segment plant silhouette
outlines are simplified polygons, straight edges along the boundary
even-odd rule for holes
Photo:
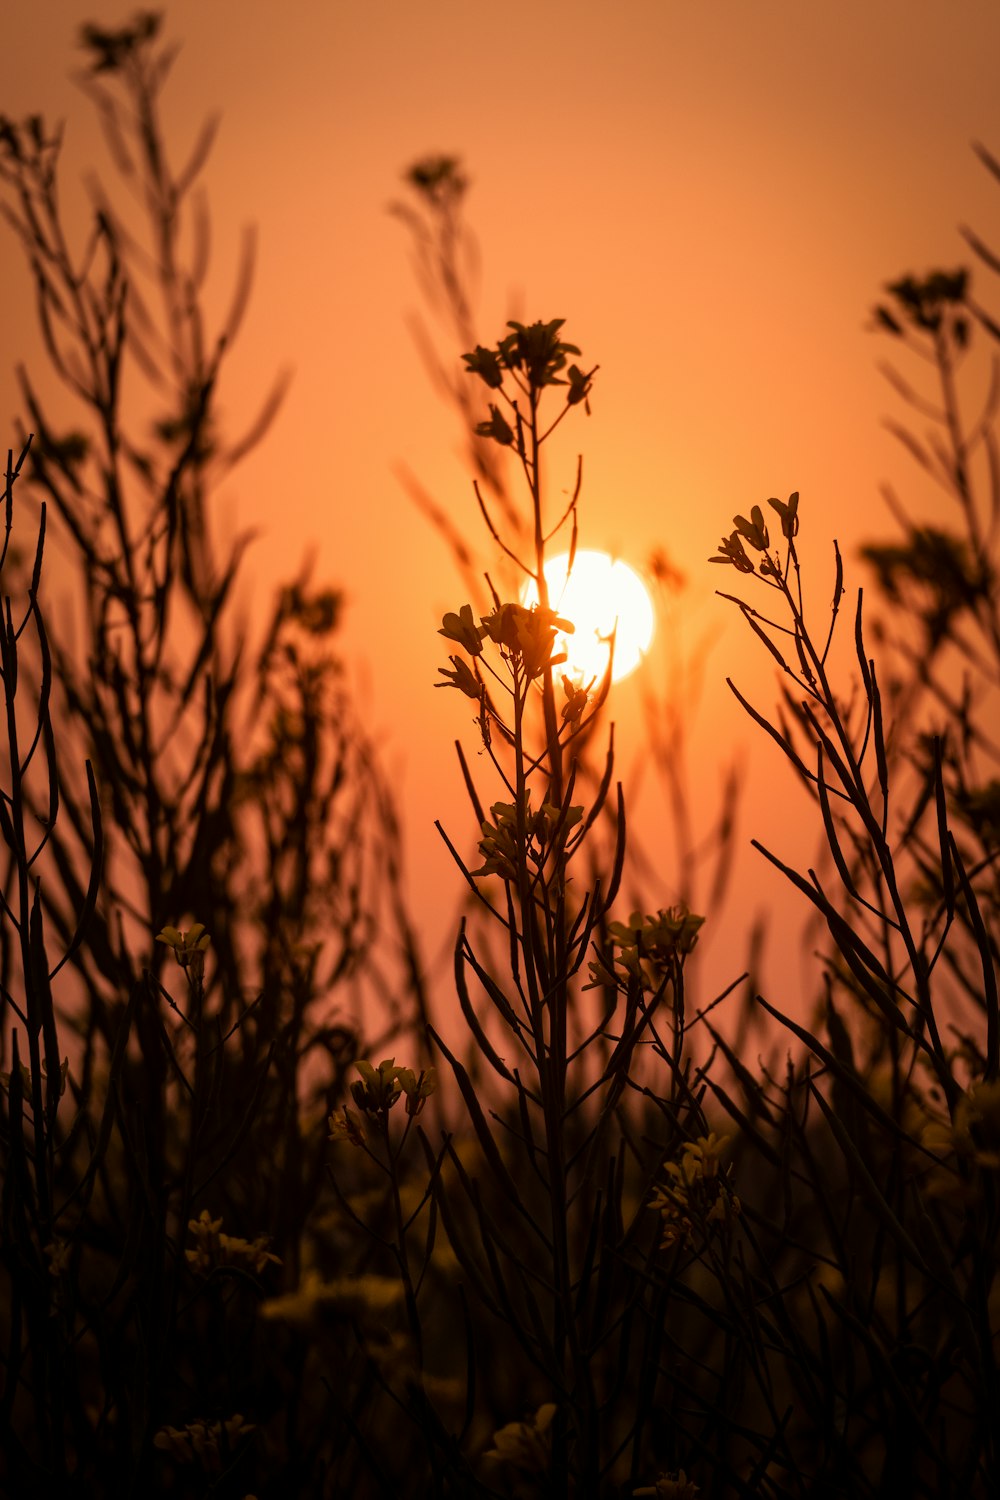
[[[211,503],[221,476],[265,431],[283,388],[235,443],[224,438],[217,401],[251,279],[248,249],[229,318],[211,335],[202,303],[206,250],[192,192],[213,128],[181,171],[172,169],[158,110],[173,54],[148,14],[119,29],[84,28],[85,85],[104,122],[117,168],[143,185],[144,234],[98,189],[90,237],[77,255],[58,210],[59,140],[38,120],[0,123],[7,219],[31,265],[50,369],[76,403],[78,425],[57,424],[39,379],[21,372],[26,427],[6,465],[0,669],[4,690],[0,984],[0,1486],[10,1495],[415,1497],[990,1496],[997,1492],[1000,1008],[997,991],[997,480],[994,396],[969,420],[960,363],[998,333],[966,270],[898,278],[878,306],[879,335],[930,354],[933,397],[892,375],[928,436],[896,424],[906,448],[952,498],[947,517],[923,527],[896,501],[897,536],[867,546],[877,610],[833,541],[832,578],[815,589],[798,552],[809,497],[762,498],[728,525],[712,561],[736,575],[724,605],[738,609],[778,673],[778,705],[763,710],[732,684],[780,768],[810,791],[825,858],[803,873],[763,845],[821,927],[817,1019],[803,1023],[756,993],[752,1004],[788,1045],[782,1068],[751,1063],[693,977],[692,955],[717,916],[651,889],[623,907],[630,830],[606,717],[608,684],[563,678],[543,567],[549,546],[578,537],[583,467],[560,502],[545,487],[542,458],[550,433],[600,405],[599,367],[562,318],[512,322],[489,344],[474,333],[458,160],[426,160],[410,177],[418,199],[404,210],[426,286],[465,356],[437,367],[470,439],[471,514],[505,562],[478,596],[471,525],[446,531],[470,587],[441,621],[440,715],[461,706],[474,715],[476,760],[458,748],[473,827],[440,826],[469,890],[470,912],[456,915],[454,1025],[430,1005],[402,892],[396,816],[335,656],[340,595],[303,572],[279,592],[252,651],[233,599],[246,541],[218,542]],[[77,633],[49,620],[47,536],[58,527],[80,585]],[[733,820],[723,814],[712,859],[724,864]],[[968,236],[989,273],[997,258]]]

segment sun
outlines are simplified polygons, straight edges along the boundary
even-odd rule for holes
[[[606,671],[611,637],[616,628],[612,680],[617,682],[636,669],[650,645],[654,629],[654,609],[648,592],[640,576],[624,562],[600,551],[577,551],[571,574],[567,579],[568,553],[552,559],[544,566],[551,606],[577,627],[572,635],[559,635],[555,651],[567,651],[567,661],[560,670],[584,685],[596,677],[599,681]],[[528,608],[537,603],[537,587],[532,579],[522,593],[523,602]]]

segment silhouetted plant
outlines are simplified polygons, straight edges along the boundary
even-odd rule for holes
[[[886,287],[890,298],[876,309],[878,325],[917,353],[934,370],[939,399],[928,398],[891,370],[892,383],[931,428],[919,439],[894,422],[891,429],[954,504],[950,522],[920,525],[887,493],[903,537],[862,549],[902,629],[881,627],[889,690],[865,648],[860,590],[854,624],[860,683],[849,693],[833,689],[828,659],[844,578],[838,552],[830,633],[817,651],[806,626],[795,541],[798,497],[772,502],[786,542],[784,560],[769,548],[766,518],[757,506],[722,543],[718,558],[773,589],[785,620],[735,600],[789,680],[776,723],[750,709],[817,797],[831,862],[829,881],[785,869],[828,927],[826,1041],[786,1019],[822,1068],[806,1079],[840,1159],[816,1197],[839,1241],[834,1284],[822,1290],[840,1340],[855,1362],[852,1388],[826,1355],[841,1414],[825,1441],[844,1448],[837,1468],[864,1492],[988,1494],[997,1482],[995,1441],[998,1219],[995,1178],[998,1070],[996,831],[990,817],[997,749],[990,727],[998,676],[996,360],[990,390],[974,421],[964,420],[957,375],[979,323],[993,334],[991,320],[971,297],[968,273],[956,271],[904,277]],[[866,1218],[870,1254],[851,1253],[851,1242]],[[863,1214],[835,1214],[838,1178],[848,1207],[864,1205]],[[852,1422],[864,1442],[844,1440]],[[859,1383],[860,1356],[869,1372]]]
[[[684,966],[702,921],[680,907],[609,924],[624,857],[624,808],[618,791],[618,848],[605,883],[581,881],[582,853],[613,781],[611,746],[596,797],[577,803],[577,744],[604,701],[610,679],[581,685],[560,674],[555,634],[568,625],[550,605],[544,571],[546,548],[564,524],[575,532],[579,482],[561,516],[548,516],[540,454],[549,434],[590,395],[593,372],[571,361],[580,351],[562,338],[562,319],[525,325],[516,322],[494,348],[480,345],[464,357],[467,369],[487,386],[489,412],[478,431],[516,454],[527,488],[527,549],[505,540],[478,488],[476,497],[490,533],[539,595],[534,609],[495,594],[493,610],[477,619],[469,604],[445,616],[440,632],[453,649],[442,681],[475,703],[481,748],[501,786],[487,815],[463,752],[461,768],[479,825],[481,865],[472,871],[449,836],[444,836],[489,922],[502,928],[504,962],[481,954],[463,921],[454,953],[458,994],[478,1063],[476,1081],[440,1028],[429,1028],[461,1096],[471,1129],[445,1135],[441,1153],[422,1130],[431,1198],[462,1276],[466,1360],[410,1386],[407,1408],[428,1443],[433,1493],[469,1493],[576,1494],[638,1481],[647,1462],[664,1294],[654,1275],[658,1212],[666,1242],[691,1245],[695,1264],[714,1235],[730,1236],[739,1206],[720,1161],[726,1142],[713,1134],[701,1106],[703,1083],[685,1049]],[[464,1379],[468,1396],[460,1428],[433,1395],[447,1374]],[[423,1251],[425,1304],[441,1300],[430,1224]],[[642,1046],[653,1048],[666,1076],[654,1096],[638,1073]],[[336,1138],[362,1147],[363,1122],[347,1107],[333,1118]],[[432,1348],[415,1294],[413,1342]],[[356,1084],[355,1103],[378,1116],[378,1105]],[[642,1115],[662,1136],[642,1141]],[[399,1069],[388,1059],[377,1075],[389,1081]],[[492,1445],[477,1465],[484,1426]],[[499,1359],[476,1357],[487,1341]],[[511,1363],[523,1372],[512,1387]]]
[[[918,788],[917,806],[897,808],[886,749],[889,737],[876,665],[865,650],[860,590],[854,618],[860,693],[837,692],[830,675],[830,653],[843,590],[839,549],[830,624],[819,646],[807,624],[797,549],[798,496],[772,501],[784,542],[773,548],[762,508],[738,517],[715,558],[773,592],[774,612],[729,595],[795,687],[785,698],[793,719],[772,723],[733,691],[816,795],[835,872],[832,890],[812,870],[803,875],[757,844],[820,913],[831,938],[825,1041],[760,997],[760,1004],[808,1047],[806,1063],[789,1077],[784,1121],[764,1108],[765,1090],[730,1056],[745,1091],[747,1136],[776,1154],[785,1136],[785,1227],[795,1194],[800,1209],[814,1195],[815,1217],[805,1243],[824,1271],[820,1296],[810,1290],[818,1343],[806,1344],[787,1307],[779,1318],[791,1239],[749,1207],[744,1222],[777,1324],[776,1348],[813,1372],[782,1420],[782,1447],[792,1460],[800,1417],[806,1412],[822,1437],[830,1474],[857,1493],[988,1493],[998,1474],[992,1411],[998,1392],[992,1330],[1000,1228],[991,1163],[1000,1043],[995,959],[975,882],[984,867],[966,865],[950,826],[939,741],[934,746],[931,797]],[[951,971],[966,947],[958,914],[963,908],[980,970],[970,978],[967,1014],[956,1012]],[[910,848],[921,822],[931,825],[920,843],[920,873],[936,894],[909,890]],[[815,1118],[808,1131],[794,1115],[796,1095]],[[853,1002],[847,1014],[837,1008],[835,988]],[[759,1121],[777,1130],[770,1142]]]
[[[478,343],[474,315],[475,277],[479,260],[478,246],[464,219],[463,210],[469,182],[459,158],[435,154],[415,162],[403,176],[412,198],[394,202],[390,209],[409,229],[416,277],[427,307],[442,331],[447,346],[444,355],[421,318],[411,318],[410,327],[433,387],[458,413],[468,463],[488,502],[499,512],[508,534],[518,534],[525,520],[510,493],[504,458],[488,435],[478,431],[481,413],[466,371],[456,364],[455,354]],[[481,570],[464,528],[456,524],[447,507],[436,501],[408,468],[400,466],[399,475],[409,495],[444,538],[470,592],[478,599],[482,586]]]
[[[328,644],[339,620],[339,595],[310,585],[308,571],[278,595],[255,662],[246,662],[245,623],[229,624],[236,574],[249,537],[239,537],[217,562],[206,501],[227,471],[263,436],[283,393],[280,381],[246,435],[223,443],[216,415],[219,381],[246,305],[252,268],[252,240],[247,238],[231,312],[215,338],[207,332],[200,294],[207,268],[205,210],[196,199],[188,225],[188,199],[215,132],[208,124],[183,171],[171,172],[158,121],[158,98],[174,54],[156,49],[157,19],[147,15],[120,32],[86,28],[87,80],[123,176],[137,185],[148,220],[145,244],[97,187],[93,234],[79,263],[70,251],[57,200],[58,137],[46,137],[40,121],[3,125],[3,173],[14,200],[6,215],[22,239],[35,279],[40,322],[54,368],[93,427],[60,435],[48,421],[28,372],[19,374],[35,437],[31,480],[49,497],[83,578],[83,642],[53,640],[54,661],[69,713],[66,726],[93,742],[98,779],[116,805],[108,871],[110,902],[129,916],[120,935],[108,921],[108,945],[93,937],[86,981],[96,1004],[103,982],[128,986],[147,961],[148,932],[187,912],[212,917],[214,949],[227,972],[236,974],[249,957],[260,974],[253,932],[271,932],[263,971],[269,996],[296,987],[288,950],[297,942],[276,920],[275,899],[301,922],[301,891],[341,893],[342,951],[350,964],[366,943],[356,840],[331,833],[334,790],[348,828],[358,820],[344,805],[364,785],[364,754]],[[285,877],[269,864],[267,918],[237,886],[254,837],[246,825],[265,800],[261,778],[269,775],[270,817],[282,778],[288,797],[294,758],[297,806],[285,805],[281,817],[302,836],[284,842]],[[146,389],[158,407],[145,434],[129,410]],[[62,877],[72,894],[73,864],[67,848]],[[242,911],[249,920],[241,936],[229,930]],[[189,227],[195,243],[187,261],[181,251]],[[140,957],[131,957],[135,919]],[[240,762],[235,740],[253,751]]]
[[[303,574],[280,592],[252,657],[230,615],[241,541],[220,552],[210,535],[212,486],[246,444],[224,445],[214,413],[228,343],[209,340],[197,296],[204,264],[182,258],[179,219],[211,134],[183,173],[170,172],[156,111],[168,64],[153,16],[117,30],[86,28],[90,80],[120,166],[145,188],[150,254],[102,196],[82,264],[71,255],[56,201],[58,144],[38,122],[0,124],[0,167],[35,278],[43,332],[56,371],[85,409],[80,432],[55,426],[29,377],[21,376],[35,438],[7,468],[0,655],[5,707],[0,985],[9,1069],[0,1078],[0,1453],[3,1485],[19,1495],[436,1496],[991,1496],[998,1490],[996,1337],[1000,1336],[1000,1005],[997,992],[996,792],[988,715],[998,671],[995,486],[977,499],[975,445],[993,484],[993,407],[969,427],[960,418],[954,367],[974,335],[997,333],[962,272],[894,282],[879,322],[896,338],[927,342],[942,388],[942,438],[905,440],[956,497],[958,524],[916,528],[868,553],[891,605],[913,608],[921,651],[883,637],[877,661],[858,592],[851,656],[837,650],[845,574],[837,544],[830,616],[817,631],[798,556],[799,496],[739,515],[716,555],[755,595],[729,594],[781,673],[782,698],[772,715],[736,695],[813,796],[827,860],[803,874],[763,847],[826,927],[823,1013],[815,1024],[757,1000],[794,1043],[784,1069],[755,1065],[689,985],[691,953],[712,919],[655,894],[623,921],[613,907],[627,864],[626,821],[610,740],[595,775],[583,758],[601,734],[608,683],[563,678],[543,562],[563,526],[575,550],[581,484],[553,514],[541,475],[547,436],[590,399],[594,375],[557,320],[520,324],[440,373],[470,432],[479,513],[508,570],[483,606],[446,613],[443,681],[475,715],[478,761],[458,755],[477,826],[478,866],[445,834],[481,919],[460,921],[453,968],[467,1044],[428,1012],[402,898],[394,811],[354,719],[332,645],[340,598]],[[441,157],[410,174],[425,207],[407,212],[423,267],[452,332],[468,333],[459,164]],[[79,643],[44,624],[40,570],[48,515],[55,515],[84,583]],[[28,477],[43,501],[31,571],[11,545],[14,485]],[[356,1033],[356,989],[379,998],[395,1054]],[[151,432],[135,422],[129,383],[142,374],[160,394]],[[946,676],[957,659],[971,677],[956,706]],[[492,453],[521,473],[523,504]],[[389,886],[381,918],[368,873]],[[615,802],[611,848],[599,820]]]
[[[67,1088],[68,1060],[62,1053],[50,985],[79,944],[95,907],[101,864],[102,827],[94,777],[87,762],[94,858],[75,929],[59,962],[50,969],[41,896],[42,857],[55,831],[59,807],[59,781],[52,717],[52,668],[40,594],[47,513],[42,505],[33,566],[24,591],[27,599],[15,603],[8,588],[15,486],[30,451],[28,442],[15,463],[9,450],[5,486],[5,528],[0,560],[4,613],[0,626],[0,678],[3,682],[5,723],[0,794],[0,832],[6,852],[4,891],[0,906],[4,943],[3,1009],[21,1024],[10,1033],[10,1069],[0,1075],[5,1104],[0,1121],[0,1156],[4,1167],[0,1211],[2,1281],[6,1306],[2,1327],[4,1383],[0,1407],[0,1430],[6,1435],[19,1428],[26,1390],[33,1391],[37,1441],[51,1452],[53,1478],[66,1481],[63,1427],[77,1418],[63,1385],[61,1368],[66,1346],[65,1310],[59,1288],[71,1247],[63,1233],[59,1159],[68,1142],[59,1121],[60,1102]],[[39,692],[29,709],[30,680],[25,646],[33,643]],[[44,807],[44,816],[34,816],[33,802]]]
[[[891,489],[885,493],[903,535],[894,542],[869,543],[863,550],[884,595],[900,616],[920,622],[919,637],[896,630],[887,631],[887,640],[904,667],[895,697],[897,713],[928,736],[915,760],[928,799],[934,773],[931,733],[938,734],[946,793],[967,862],[994,858],[998,847],[988,811],[996,793],[1000,742],[993,731],[1000,671],[1000,584],[995,553],[1000,523],[1000,455],[996,427],[1000,388],[1000,361],[993,353],[987,391],[973,417],[965,415],[969,400],[960,383],[961,365],[975,345],[977,324],[995,339],[994,323],[972,297],[968,272],[938,272],[921,279],[909,275],[888,286],[889,303],[876,308],[879,323],[933,371],[935,395],[916,390],[891,367],[885,370],[916,415],[929,424],[920,438],[895,421],[888,424],[950,505],[939,524],[925,524],[910,518]],[[914,858],[921,860],[920,834],[913,828]]]
[[[463,215],[470,181],[459,157],[434,154],[416,161],[403,176],[411,197],[391,207],[409,231],[416,275],[432,324],[415,317],[409,322],[433,387],[458,416],[481,516],[488,510],[488,532],[495,549],[489,575],[504,594],[517,595],[526,577],[510,560],[509,550],[531,548],[530,515],[517,502],[510,476],[514,445],[496,441],[504,426],[485,421],[466,368],[457,367],[456,354],[478,344],[474,311],[480,254],[477,243]],[[682,904],[718,910],[726,896],[741,784],[739,761],[724,770],[718,812],[709,824],[704,823],[704,802],[695,832],[687,754],[700,683],[706,674],[707,633],[692,649],[680,642],[679,620],[690,612],[685,576],[663,547],[656,548],[645,571],[657,594],[660,632],[667,642],[667,680],[657,684],[647,668],[643,694],[648,741],[643,750],[659,776],[674,838],[668,883]],[[404,468],[399,473],[408,494],[443,537],[475,608],[488,606],[482,551],[458,522],[453,508],[430,496],[415,474]],[[648,882],[663,880],[663,851],[654,859],[641,830],[631,829],[622,879],[635,902]],[[591,718],[574,743],[579,784],[595,795],[605,773],[605,754]],[[608,803],[601,821],[605,837],[588,840],[589,880],[614,857],[616,806]],[[499,544],[498,528],[503,530],[506,547]]]
[[[33,377],[19,373],[33,439],[26,462],[33,493],[43,496],[81,583],[76,619],[44,633],[37,598],[40,546],[25,621],[38,632],[38,659],[17,661],[14,634],[4,672],[9,727],[32,696],[38,709],[33,780],[11,740],[6,917],[42,939],[42,916],[66,953],[57,1006],[44,979],[44,953],[2,942],[3,1041],[14,1081],[3,1159],[4,1251],[2,1442],[6,1479],[25,1495],[73,1484],[82,1493],[187,1492],[185,1461],[236,1486],[247,1462],[246,1424],[233,1415],[250,1400],[255,1427],[279,1397],[255,1317],[264,1279],[284,1262],[297,1275],[311,1213],[322,1212],[325,1144],[316,1129],[357,1046],[363,988],[367,1030],[399,1029],[425,1014],[419,956],[401,898],[398,835],[391,803],[355,717],[332,643],[339,619],[340,595],[302,575],[278,594],[253,655],[233,595],[247,536],[220,547],[213,539],[212,499],[220,479],[264,434],[283,392],[279,381],[245,436],[226,443],[217,417],[218,387],[249,294],[253,242],[246,240],[232,308],[217,336],[210,335],[200,298],[207,268],[207,217],[192,190],[215,131],[207,125],[182,171],[173,171],[160,128],[159,100],[174,53],[159,44],[159,17],[146,14],[118,30],[84,27],[85,87],[99,111],[121,179],[139,198],[138,218],[95,186],[92,233],[77,256],[60,212],[59,138],[39,121],[0,121],[0,175],[9,193],[5,212],[31,267],[45,348],[80,425],[52,417]],[[19,1058],[28,1050],[35,1150],[25,1157]],[[39,822],[48,872],[43,882],[21,824]],[[103,801],[106,852],[101,896],[89,872],[101,863],[96,797]],[[93,764],[89,802],[73,772],[85,755]],[[175,1000],[172,988],[171,950],[186,992]],[[78,920],[90,914],[86,944],[75,939]]]

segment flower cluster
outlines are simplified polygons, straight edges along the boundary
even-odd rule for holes
[[[438,633],[458,643],[474,658],[482,655],[484,639],[488,639],[498,646],[505,659],[529,680],[534,680],[546,670],[566,660],[566,652],[552,654],[558,631],[573,633],[575,626],[553,610],[539,606],[529,608],[516,603],[506,603],[500,605],[476,625],[470,605],[463,605],[458,613],[446,612]],[[460,656],[449,656],[451,668],[439,668],[446,681],[435,685],[456,687],[468,696],[479,700],[483,687],[478,676]],[[576,701],[570,693],[570,702],[577,717],[585,705],[586,697],[576,709]]]
[[[565,319],[555,319],[548,322],[537,321],[529,325],[510,319],[506,325],[514,331],[497,344],[499,355],[506,368],[524,373],[533,388],[539,389],[547,385],[564,383],[557,375],[565,366],[567,354],[580,355],[579,347],[560,340],[559,334]]]
[[[661,1247],[666,1248],[687,1237],[695,1229],[707,1235],[714,1224],[726,1222],[740,1213],[740,1200],[731,1192],[727,1171],[721,1170],[721,1158],[731,1140],[728,1135],[718,1136],[712,1131],[708,1136],[684,1144],[680,1161],[666,1163],[667,1182],[655,1189],[651,1205],[660,1212],[663,1228]]]
[[[437,1074],[433,1067],[418,1071],[395,1064],[394,1057],[381,1061],[376,1068],[369,1061],[360,1061],[355,1065],[361,1077],[351,1085],[351,1093],[355,1104],[362,1113],[385,1118],[400,1098],[406,1098],[406,1114],[412,1118],[420,1113],[426,1101],[437,1089]],[[358,1146],[364,1141],[364,1131],[359,1118],[352,1109],[344,1106],[329,1117],[330,1140],[347,1139]]]
[[[485,635],[496,644],[510,661],[519,665],[529,680],[540,676],[545,670],[566,660],[566,652],[552,656],[552,650],[558,630],[572,634],[575,628],[571,621],[561,618],[554,610],[537,605],[530,609],[515,603],[506,603],[482,620]]]
[[[188,1227],[195,1241],[194,1248],[185,1249],[185,1258],[196,1273],[206,1276],[215,1270],[223,1268],[238,1268],[261,1275],[269,1264],[283,1265],[281,1259],[268,1250],[268,1236],[258,1236],[252,1242],[221,1232],[222,1218],[212,1219],[207,1209],[203,1209],[198,1219],[189,1221]]]
[[[627,923],[611,922],[608,927],[612,948],[608,956],[600,955],[590,965],[592,984],[625,986],[631,980],[637,980],[645,991],[656,992],[668,980],[673,979],[696,944],[704,918],[692,913],[681,903],[648,916],[635,911]]]
[[[189,929],[184,931],[166,925],[156,937],[156,941],[164,944],[172,949],[177,963],[183,968],[189,971],[193,978],[200,979],[204,972],[204,955],[212,940],[202,923],[196,923]]]
[[[482,821],[479,848],[485,863],[471,874],[477,876],[499,875],[504,880],[517,882],[520,859],[517,831],[517,804],[497,802],[490,807],[491,821]],[[558,831],[565,834],[582,820],[583,805],[571,805],[563,809],[545,802],[536,813],[530,810],[530,787],[525,792],[524,828],[527,854],[538,864],[544,857],[544,850]],[[534,850],[529,847],[533,841],[538,847]]]
[[[510,319],[506,326],[513,330],[492,349],[481,346],[463,357],[468,373],[476,375],[492,390],[502,389],[504,371],[520,372],[531,390],[537,391],[547,386],[569,384],[567,403],[573,405],[584,402],[589,394],[594,370],[585,373],[575,364],[569,367],[566,380],[559,373],[565,368],[568,355],[580,355],[580,349],[558,337],[565,319],[555,319],[548,322],[537,321],[529,325]]]
[[[154,1446],[169,1453],[178,1463],[199,1463],[207,1473],[221,1474],[225,1462],[230,1460],[239,1442],[256,1429],[254,1424],[245,1422],[242,1414],[235,1414],[227,1420],[210,1422],[197,1418],[179,1429],[168,1426],[161,1428],[154,1437]]]
[[[755,564],[745,550],[744,542],[754,551],[765,554],[759,565],[761,574],[767,576],[775,574],[775,566],[767,552],[770,538],[761,507],[754,505],[749,519],[740,514],[734,517],[735,528],[728,538],[724,536],[715,555],[708,561],[733,565],[742,573],[755,573]],[[779,516],[783,536],[790,542],[798,532],[798,492],[793,492],[786,503],[772,497],[768,503]]]
[[[406,179],[410,185],[435,205],[440,206],[461,197],[467,186],[467,181],[462,172],[460,158],[443,155],[432,155],[415,162],[406,174]]]
[[[909,274],[885,286],[893,304],[876,306],[875,315],[879,326],[897,336],[903,335],[908,325],[932,334],[938,333],[943,324],[949,326],[958,345],[963,348],[968,339],[967,294],[968,271],[961,269],[950,272],[935,269],[922,279]]]
[[[484,820],[481,826],[482,838],[479,843],[479,849],[484,858],[483,866],[471,873],[476,876],[498,875],[504,880],[516,882],[519,858],[516,822],[517,818],[516,804],[508,804],[497,802],[490,808],[492,823]]]

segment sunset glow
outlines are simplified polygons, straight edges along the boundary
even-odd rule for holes
[[[567,652],[567,661],[562,670],[575,680],[585,683],[596,677],[599,681],[606,671],[611,638],[615,637],[612,681],[618,681],[632,673],[650,647],[655,625],[653,606],[645,584],[632,567],[606,553],[591,550],[577,552],[571,574],[567,577],[568,553],[552,559],[546,564],[545,573],[552,606],[576,625],[575,633],[558,637],[557,650]],[[537,590],[532,580],[524,592],[524,602],[529,605],[537,603]]]
[[[284,5],[176,0],[156,11],[77,0],[7,0],[0,144],[0,252],[4,293],[0,823],[0,1493],[429,1500],[467,1495],[697,1500],[815,1495],[1000,1497],[996,1342],[1000,1334],[1000,740],[1000,7],[861,3],[504,5]]]

